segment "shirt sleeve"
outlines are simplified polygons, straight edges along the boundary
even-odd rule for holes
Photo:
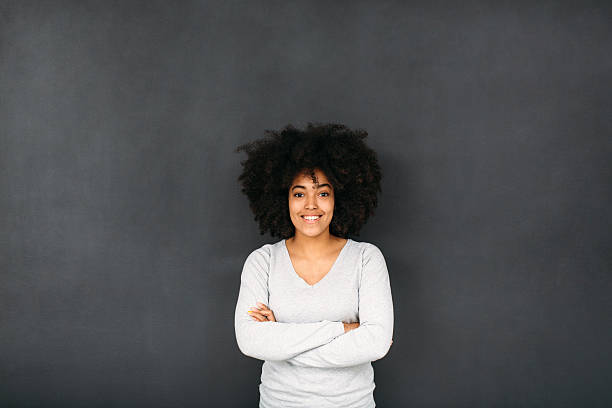
[[[238,346],[241,352],[246,355],[261,360],[277,361],[286,360],[307,350],[323,345],[338,336],[344,334],[344,326],[342,322],[325,320],[319,322],[305,323],[263,322],[254,320],[248,312],[251,307],[256,307],[258,302],[269,305],[268,277],[269,271],[271,245],[268,244],[254,251],[247,257],[242,271],[239,294],[235,310],[235,333]]]
[[[332,341],[288,359],[288,362],[297,366],[327,368],[334,367],[344,367],[362,364],[383,358],[390,348],[392,339],[394,321],[392,295],[387,267],[383,254],[375,245],[369,244],[364,251],[362,272],[359,290],[359,314],[360,326],[336,338]]]

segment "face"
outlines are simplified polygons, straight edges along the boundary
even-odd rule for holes
[[[329,226],[333,217],[334,203],[334,194],[333,189],[324,173],[315,168],[315,173],[317,184],[314,183],[310,175],[299,174],[295,177],[289,190],[289,207],[290,217],[296,230],[296,235],[301,234],[311,237],[315,237],[324,234],[329,233]]]

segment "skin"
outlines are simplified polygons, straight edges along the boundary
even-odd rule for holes
[[[289,212],[291,220],[295,228],[295,235],[285,241],[295,270],[301,278],[311,285],[322,279],[332,266],[347,240],[330,234],[329,228],[333,215],[335,198],[333,187],[323,172],[319,169],[315,169],[315,183],[308,174],[299,173],[294,178],[288,192],[289,198]],[[276,321],[273,312],[263,303],[257,301],[257,307],[251,307],[248,312],[254,320],[262,322],[269,321]],[[316,223],[308,223],[301,217],[305,215],[322,215]],[[343,322],[345,333],[358,327],[360,322],[352,323]]]

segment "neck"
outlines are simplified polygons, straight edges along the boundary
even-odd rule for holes
[[[296,230],[295,235],[287,240],[296,251],[303,254],[320,254],[328,252],[331,244],[338,240],[338,238],[330,234],[328,230],[314,237],[305,235]]]

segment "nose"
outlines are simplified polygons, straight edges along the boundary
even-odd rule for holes
[[[316,201],[316,195],[314,194],[307,196],[306,204],[306,208],[309,209],[315,209],[317,208]]]

